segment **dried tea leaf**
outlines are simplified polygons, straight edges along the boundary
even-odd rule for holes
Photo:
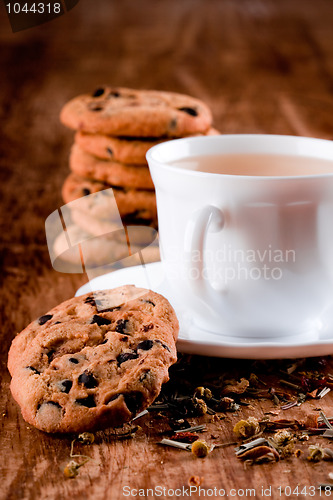
[[[266,428],[272,430],[276,429],[291,428],[294,430],[296,430],[300,429],[304,427],[303,423],[295,419],[276,419],[278,420],[273,420],[266,422]]]
[[[252,460],[256,462],[259,460],[272,460],[279,461],[279,454],[274,448],[267,446],[259,446],[249,450],[238,456],[241,460]]]
[[[241,379],[238,383],[236,380],[232,380],[228,381],[224,388],[222,389],[221,394],[222,396],[225,395],[232,393],[233,394],[242,394],[246,391],[250,384],[250,383],[247,379],[243,378],[241,378]]]
[[[210,447],[205,441],[201,440],[196,440],[192,445],[191,450],[194,456],[198,458],[204,458],[212,451]]]
[[[201,399],[208,400],[210,400],[213,396],[211,390],[207,388],[200,386],[201,387],[197,387],[194,392],[194,397]]]
[[[229,397],[222,397],[219,401],[216,406],[216,410],[222,412],[223,412],[227,411],[231,409],[233,404],[235,403],[234,399],[233,399]]]
[[[195,486],[196,487],[202,485],[204,477],[194,476],[194,475],[190,477],[188,481],[188,484],[191,488],[191,486]]]
[[[290,442],[294,442],[294,436],[291,432],[286,429],[280,429],[274,434],[273,439],[277,447],[283,447],[290,443]]]
[[[273,445],[278,451],[281,457],[284,458],[291,455],[293,453],[295,445],[295,441],[294,436],[291,432],[286,429],[279,429],[274,435],[271,441]]]
[[[329,448],[324,448],[323,453],[324,451],[324,460],[329,461],[333,461],[333,450]]]
[[[233,431],[236,435],[236,437],[242,439],[246,439],[259,433],[260,431],[260,425],[258,420],[254,417],[249,417],[248,420],[239,420],[234,427]]]
[[[192,443],[200,438],[199,437],[199,436],[193,433],[189,432],[178,432],[170,438],[171,440],[178,441],[185,443]]]
[[[316,444],[317,445],[310,445],[308,451],[309,454],[308,454],[307,458],[309,461],[318,462],[324,459],[325,453],[323,448]]]
[[[306,428],[310,428],[315,429],[313,428],[318,428],[318,421],[319,415],[317,414],[311,414],[307,416],[304,422],[304,427]]]

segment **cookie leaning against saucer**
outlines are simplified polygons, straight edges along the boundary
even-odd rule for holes
[[[208,107],[201,101],[192,97],[178,93],[152,90],[137,90],[125,88],[116,88],[105,86],[95,90],[92,94],[81,95],[71,100],[63,107],[60,117],[63,124],[75,130],[119,136],[142,137],[180,137],[191,134],[204,132],[210,128],[212,121],[212,114]]]
[[[171,139],[169,138],[146,138],[114,137],[109,135],[93,134],[81,131],[77,131],[75,137],[75,143],[79,145],[86,152],[99,158],[117,161],[127,164],[147,165],[146,154],[149,149],[154,146]],[[192,136],[211,135],[218,135],[219,133],[216,129],[210,128],[204,133],[193,134]]]
[[[87,153],[81,149],[78,145],[74,144],[71,150],[69,162],[71,171],[82,177],[90,178],[116,186],[131,188],[153,190],[154,188],[149,169],[147,165],[130,165],[124,164],[110,160],[103,160]]]
[[[39,429],[48,432],[78,432],[120,425],[131,419],[140,411],[150,405],[160,392],[161,385],[168,380],[168,368],[176,359],[175,339],[178,333],[178,322],[171,305],[160,294],[126,285],[117,289],[97,292],[68,300],[29,325],[14,341],[10,350],[8,364],[12,374],[11,391],[21,410],[25,420]]]

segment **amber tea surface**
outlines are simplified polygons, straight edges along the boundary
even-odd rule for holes
[[[169,162],[170,165],[185,169],[218,174],[246,176],[270,176],[274,177],[283,176],[303,176],[328,174],[333,173],[333,160],[330,160],[304,156],[261,154],[243,154],[223,154],[194,156]]]

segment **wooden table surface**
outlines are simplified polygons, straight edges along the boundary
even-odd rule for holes
[[[145,498],[172,498],[172,491],[152,494],[145,489],[158,486],[173,490],[187,486],[191,475],[203,477],[202,486],[209,493],[213,488],[222,489],[235,498],[250,496],[245,488],[256,488],[256,498],[319,498],[320,493],[289,493],[297,486],[315,486],[329,482],[330,462],[312,463],[306,459],[309,442],[330,446],[330,441],[317,436],[297,445],[304,453],[298,458],[292,456],[277,463],[257,464],[247,467],[235,457],[234,446],[217,448],[202,461],[187,452],[155,444],[168,433],[167,417],[152,412],[138,421],[141,428],[131,440],[115,440],[112,431],[98,433],[95,443],[89,447],[78,446],[78,451],[94,458],[81,468],[76,479],[65,479],[61,469],[69,460],[71,438],[46,435],[24,422],[9,392],[9,375],[6,368],[7,353],[13,336],[33,320],[72,295],[88,278],[83,274],[64,274],[52,269],[46,244],[44,224],[48,215],[62,205],[60,193],[62,184],[68,172],[68,153],[74,135],[60,124],[58,116],[62,105],[70,98],[104,83],[135,88],[151,88],[184,92],[204,100],[213,110],[215,126],[223,133],[271,133],[333,138],[333,3],[323,0],[237,0],[125,0],[109,2],[105,0],[83,1],[65,15],[44,25],[12,34],[3,5],[0,9],[1,127],[2,136],[0,144],[1,255],[2,300],[1,304],[0,455],[0,499],[121,499],[132,489],[142,489]],[[265,412],[273,411],[269,418],[302,419],[317,412],[319,407],[329,416],[333,396],[329,394],[321,400],[309,400],[299,407],[283,410],[270,399],[245,399],[251,406],[241,406],[239,411],[189,419],[191,423],[206,423],[209,429],[201,436],[209,442],[223,443],[234,441],[233,426],[239,419],[252,415],[262,418]],[[209,373],[211,360],[202,358],[186,360],[193,367],[200,367],[202,378]],[[238,360],[231,364],[222,359],[213,365],[220,376],[242,364]],[[280,495],[278,486],[291,488]],[[141,492],[132,491],[130,499]]]

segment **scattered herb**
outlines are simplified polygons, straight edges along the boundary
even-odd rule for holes
[[[190,444],[199,439],[199,436],[193,433],[189,432],[178,432],[178,433],[172,436],[171,439],[171,440],[178,441],[186,443],[190,443]]]
[[[270,441],[277,450],[282,458],[284,458],[292,454],[294,450],[295,442],[294,434],[289,431],[290,430],[284,429],[280,429],[275,433],[273,437]]]
[[[139,426],[132,426],[134,427],[130,427],[129,429],[122,432],[118,432],[113,435],[114,438],[117,439],[129,439],[133,438],[137,431],[141,430],[141,427]]]
[[[279,461],[280,457],[278,451],[273,448],[269,446],[261,445],[246,451],[240,455],[238,455],[238,458],[245,461],[250,460],[254,462],[269,461]]]
[[[79,434],[77,440],[82,444],[91,444],[93,443],[95,439],[94,434],[93,434],[89,432],[86,432]]]
[[[210,400],[212,397],[212,393],[210,389],[202,387],[197,387],[194,392],[194,397],[199,398],[206,400]]]
[[[331,388],[329,387],[325,387],[318,392],[317,393],[316,398],[321,399],[328,394],[331,390]]]
[[[240,420],[234,427],[233,431],[238,439],[246,439],[259,433],[260,431],[260,425],[258,421],[255,417],[249,417],[248,420]]]
[[[187,408],[190,414],[194,416],[201,416],[207,413],[208,410],[206,402],[202,399],[201,399],[194,397],[189,401],[187,403]]]
[[[243,378],[240,378],[242,379],[238,382],[234,380],[227,381],[226,385],[224,386],[222,390],[221,395],[234,394],[243,394],[248,388],[250,384],[250,383],[247,379]]]
[[[160,444],[177,448],[182,449],[187,451],[191,451],[191,444],[187,443],[184,443],[168,439],[163,439],[157,444]]]
[[[65,467],[63,472],[65,477],[68,478],[73,478],[77,476],[78,474],[78,470],[83,464],[78,464],[76,461],[72,460],[65,466]]]
[[[288,381],[280,379],[280,384],[284,385],[288,387],[292,388],[296,390],[302,390],[302,387],[299,385],[292,383]]]
[[[192,486],[198,487],[198,486],[202,485],[204,477],[195,476],[191,476],[188,481],[188,485],[191,487]]]
[[[325,424],[327,428],[333,430],[333,427],[329,420],[324,413],[325,412],[320,411],[320,416],[322,420]]]
[[[259,438],[257,439],[256,439],[247,443],[243,443],[237,447],[235,449],[236,456],[238,456],[247,451],[258,446],[265,445],[269,444],[266,438]]]
[[[281,408],[282,410],[286,410],[291,408],[295,406],[297,406],[297,401],[293,401],[285,405],[281,406]]]
[[[191,450],[195,457],[196,456],[198,458],[204,458],[210,453],[211,449],[206,442],[201,440],[196,440],[192,445]]]
[[[308,460],[313,462],[317,462],[321,461],[324,457],[325,456],[324,449],[320,447],[320,446],[316,444],[317,445],[310,445],[308,449],[308,454],[307,458]]]
[[[180,433],[191,432],[195,432],[202,431],[207,429],[206,425],[202,424],[204,425],[199,425],[186,428],[177,430],[175,430],[175,434]]]
[[[132,422],[136,420],[149,413],[148,410],[143,410],[143,411],[136,415],[131,421]]]
[[[324,460],[332,461],[333,459],[333,450],[332,450],[329,448],[324,448]]]

